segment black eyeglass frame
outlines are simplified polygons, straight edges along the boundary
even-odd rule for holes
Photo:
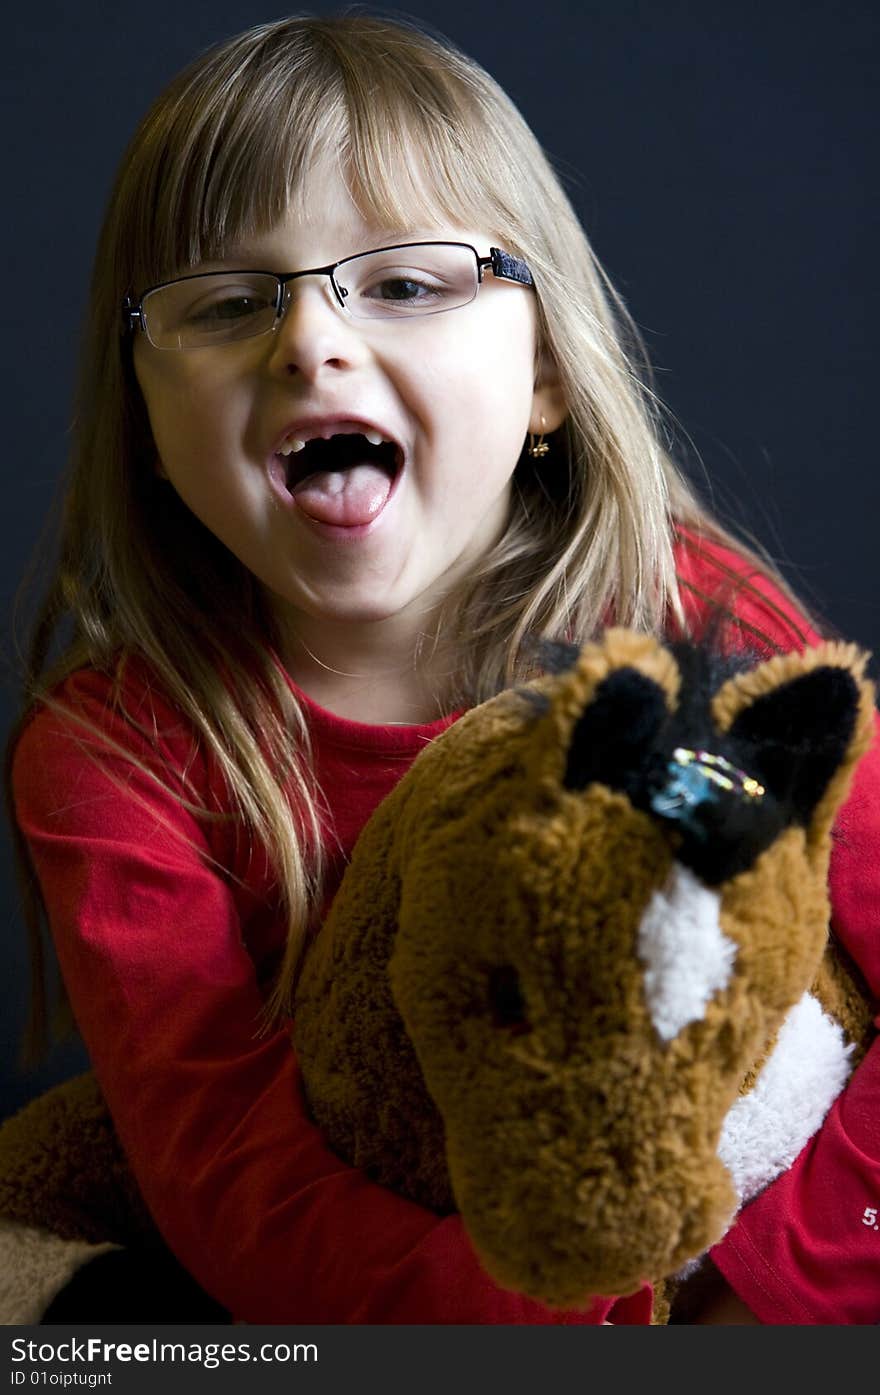
[[[525,261],[496,247],[491,247],[489,255],[483,258],[471,244],[449,240],[430,239],[375,248],[343,258],[332,264],[286,273],[279,273],[258,268],[232,269],[228,272],[205,272],[171,279],[146,288],[135,301],[133,292],[126,293],[122,305],[122,334],[132,334],[138,329],[148,337],[143,304],[149,295],[168,286],[220,275],[263,275],[273,278],[278,284],[275,306],[275,320],[269,333],[275,329],[283,316],[285,288],[289,282],[304,276],[325,275],[329,278],[339,305],[344,311],[347,290],[338,284],[335,274],[342,265],[381,253],[427,246],[445,246],[466,248],[474,254],[477,272],[477,286],[482,285],[484,271],[491,271],[495,277],[534,288],[534,279]]]

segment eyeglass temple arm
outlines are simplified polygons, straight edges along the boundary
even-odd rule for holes
[[[534,286],[534,280],[525,261],[503,251],[496,247],[491,247],[489,258],[478,258],[481,275],[484,268],[490,268],[495,276],[529,286]]]
[[[121,331],[123,335],[132,333],[138,329],[145,330],[141,304],[136,302],[131,291],[128,291],[123,299],[121,315]]]

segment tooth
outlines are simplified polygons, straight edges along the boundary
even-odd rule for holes
[[[279,449],[278,453],[284,456],[301,451],[305,448],[306,441],[296,438],[291,437],[286,439]]]
[[[364,433],[365,437],[372,445],[377,446],[382,445],[383,438],[380,433],[373,431],[368,431]]]

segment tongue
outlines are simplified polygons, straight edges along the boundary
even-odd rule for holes
[[[384,507],[391,489],[391,480],[386,472],[371,463],[361,463],[340,471],[326,471],[312,474],[290,491],[304,513],[318,521],[339,526],[352,527],[369,523]]]

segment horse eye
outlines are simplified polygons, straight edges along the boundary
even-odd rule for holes
[[[515,1035],[529,1031],[531,1027],[527,1017],[526,1005],[517,971],[512,965],[502,965],[492,969],[489,976],[488,993],[494,1026],[505,1030]]]

